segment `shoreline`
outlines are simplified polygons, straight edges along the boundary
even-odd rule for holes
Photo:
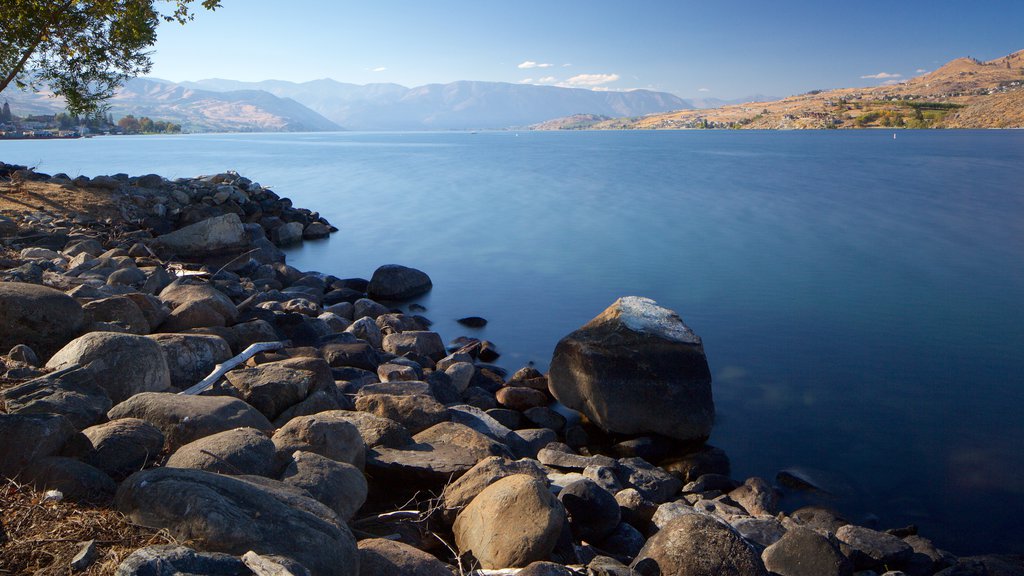
[[[55,402],[11,413],[11,389],[36,381],[35,390],[61,390],[61,380],[37,365],[89,332],[124,333],[150,340],[153,333],[194,336],[161,342],[164,359],[189,358],[183,365],[164,367],[174,388],[193,384],[213,367],[252,341],[291,340],[287,353],[263,352],[247,370],[260,372],[265,364],[288,373],[284,380],[229,380],[203,399],[233,397],[253,419],[247,425],[272,441],[278,462],[259,475],[281,480],[284,469],[300,463],[277,435],[294,421],[327,411],[394,415],[387,429],[433,447],[442,461],[422,462],[402,439],[369,439],[367,431],[353,423],[363,440],[363,465],[374,480],[368,487],[368,503],[353,510],[353,526],[397,509],[391,491],[412,487],[443,489],[439,476],[473,476],[476,463],[497,455],[530,463],[502,470],[501,476],[533,475],[550,491],[587,479],[615,498],[622,525],[621,550],[608,550],[585,540],[558,544],[545,555],[561,554],[577,567],[607,554],[631,560],[671,522],[688,515],[725,522],[738,543],[757,552],[746,559],[752,574],[764,569],[763,553],[791,532],[810,539],[841,565],[866,569],[905,564],[923,574],[939,573],[957,562],[905,528],[896,535],[863,528],[845,540],[835,539],[843,521],[831,513],[785,514],[778,507],[776,487],[758,478],[741,483],[728,478],[727,458],[708,450],[673,454],[690,468],[645,468],[631,458],[640,457],[659,462],[680,446],[655,439],[632,445],[633,454],[601,455],[601,451],[623,443],[623,438],[603,438],[599,430],[560,423],[552,414],[546,376],[522,370],[508,378],[479,363],[485,347],[468,341],[462,352],[436,348],[441,337],[416,336],[401,344],[402,334],[432,334],[423,318],[396,313],[370,296],[372,279],[341,279],[285,266],[277,245],[328,234],[330,223],[234,173],[171,182],[154,175],[140,177],[42,178],[0,164],[0,181],[13,177],[40,189],[51,186],[60,193],[81,189],[102,190],[111,201],[55,217],[25,211],[20,220],[0,221],[4,234],[3,284],[49,285],[64,294],[63,305],[85,311],[78,327],[36,341],[17,357],[5,356],[5,373],[19,376],[3,390],[10,414],[52,414],[62,408],[75,417],[74,429],[102,427],[136,393],[159,394],[171,387],[142,378],[137,390],[96,392],[99,407],[105,394],[111,406],[105,410]],[[87,464],[90,452],[71,457],[63,444],[45,455],[31,454],[16,466],[6,454],[4,475],[29,468],[41,490],[81,466],[60,459],[41,470],[30,465],[55,457]],[[450,518],[437,518],[426,500],[415,524],[450,539]],[[169,457],[202,438],[172,440],[180,428],[159,423]],[[146,516],[124,496],[133,481],[128,476],[117,489],[119,508],[133,518]],[[895,556],[870,556],[868,541],[887,544]],[[217,460],[183,468],[225,471]],[[452,430],[420,436],[442,425],[459,426],[457,442]],[[172,515],[160,521],[173,532],[183,520]],[[422,551],[455,560],[435,543]],[[337,456],[343,463],[359,469],[358,455]],[[96,479],[92,487],[110,496],[110,484]],[[153,409],[128,412],[154,422]],[[806,535],[800,526],[825,531],[833,536]],[[476,449],[473,453],[449,453],[452,445]],[[183,235],[181,229],[201,225],[201,234]],[[172,468],[149,464],[143,475]],[[183,485],[199,481],[191,476],[172,478]],[[216,550],[209,537],[195,549]],[[236,446],[229,446],[219,458],[229,460]],[[178,289],[165,294],[178,271]],[[477,480],[473,496],[491,482]],[[628,489],[631,500],[619,503],[617,496]],[[89,364],[81,354],[70,366]],[[403,531],[389,525],[381,536]],[[49,320],[56,325],[67,323],[67,317]],[[73,489],[86,482],[76,475]]]

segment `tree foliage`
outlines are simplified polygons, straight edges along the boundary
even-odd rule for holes
[[[0,92],[11,84],[36,90],[44,86],[66,99],[70,113],[94,112],[129,78],[148,72],[152,68],[149,49],[156,41],[156,29],[161,21],[185,23],[195,16],[190,6],[197,1],[205,8],[212,10],[220,6],[220,0],[174,0],[170,2],[159,0],[0,0]],[[157,3],[169,5],[169,12],[163,13],[156,8]]]

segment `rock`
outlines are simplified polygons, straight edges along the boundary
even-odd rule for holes
[[[773,516],[778,513],[778,506],[779,498],[774,488],[763,479],[757,477],[747,478],[742,486],[728,492],[730,498],[745,509],[750,515],[768,515]]]
[[[735,517],[729,520],[730,525],[746,540],[763,552],[764,549],[776,542],[786,533],[786,529],[779,520],[773,517],[763,517],[759,518],[749,517]]]
[[[383,334],[375,321],[367,316],[364,316],[354,321],[348,328],[343,331],[353,334],[358,338],[368,343],[375,348],[381,348],[383,341]]]
[[[464,393],[469,386],[475,373],[475,366],[470,362],[456,362],[444,368],[444,372],[451,380],[452,384],[459,393]]]
[[[619,479],[624,486],[635,488],[647,499],[658,503],[668,501],[680,490],[682,482],[672,475],[640,458],[623,458],[618,461]]]
[[[700,514],[682,516],[673,520],[647,541],[632,565],[635,569],[647,560],[656,564],[661,574],[684,574],[688,576],[767,576],[767,572],[756,552],[730,527],[711,517]]]
[[[356,426],[349,422],[342,411],[331,411],[307,416],[300,416],[293,419],[275,433],[272,438],[277,451],[278,462],[286,465],[291,459],[292,454],[298,450],[315,453],[333,460],[350,464],[362,470],[366,461],[366,447]]]
[[[517,576],[575,576],[577,572],[574,572],[563,565],[555,562],[541,561],[535,561],[525,567],[517,572]]]
[[[247,475],[270,476],[274,470],[275,444],[262,432],[252,428],[236,428],[201,438],[184,445],[173,453],[164,465],[173,468],[189,468],[229,475]]]
[[[24,344],[18,344],[11,348],[7,355],[9,359],[24,363],[34,367],[42,366],[37,354],[28,346]]]
[[[561,505],[547,488],[544,482],[527,475],[513,475],[501,479],[486,488],[457,516],[453,529],[459,552],[471,552],[484,568],[491,569],[526,566],[532,562],[546,559],[555,548],[565,520],[565,513]]]
[[[115,576],[168,576],[191,575],[228,575],[247,574],[248,570],[240,559],[232,555],[214,552],[198,552],[190,548],[178,545],[149,546],[136,550],[122,561],[115,571]]]
[[[720,493],[732,491],[738,487],[738,483],[727,476],[718,474],[706,474],[699,477],[695,480],[683,486],[682,493],[695,493],[699,494],[711,492],[716,492]]]
[[[834,511],[826,508],[815,506],[807,506],[794,511],[788,516],[794,521],[799,524],[812,529],[834,533],[842,526],[848,524],[846,520],[842,518]]]
[[[982,556],[964,557],[957,559],[955,564],[936,573],[935,576],[1024,576],[1024,559],[1019,555],[984,555]]]
[[[185,277],[176,280],[159,292],[159,299],[165,303],[173,310],[187,304],[193,305],[201,303],[210,308],[223,318],[228,326],[234,324],[238,316],[238,309],[230,298],[209,284],[199,282]]]
[[[302,232],[302,238],[307,240],[320,239],[328,237],[331,231],[329,226],[319,222],[312,222],[306,226]]]
[[[702,513],[692,506],[681,500],[668,502],[658,505],[654,513],[650,518],[651,522],[658,530],[662,529],[672,521],[682,516]]]
[[[286,246],[294,244],[301,243],[303,239],[303,225],[298,222],[292,222],[283,224],[274,228],[270,232],[270,240],[277,246]]]
[[[521,429],[514,432],[514,436],[518,436],[522,441],[515,443],[517,448],[513,449],[517,456],[524,457],[535,457],[539,451],[551,443],[558,441],[558,436],[554,431],[543,428],[536,428],[532,429]]]
[[[224,375],[227,382],[236,389],[244,400],[262,413],[270,420],[275,419],[285,410],[303,400],[316,385],[317,377],[312,371],[294,369],[273,362],[253,368],[237,368]]]
[[[59,370],[77,365],[90,368],[97,382],[107,393],[115,405],[138,393],[149,392],[160,392],[170,387],[170,375],[164,355],[155,341],[143,336],[110,332],[91,332],[72,341],[52,356],[45,366],[50,369]]]
[[[483,459],[492,456],[512,457],[507,447],[468,427],[452,422],[442,422],[414,436],[414,443],[401,449],[379,447],[369,450],[367,458],[367,465],[373,478],[397,487],[417,486],[421,483],[428,486],[439,488],[445,484],[459,478]]]
[[[835,533],[843,552],[853,562],[855,570],[862,570],[880,568],[884,566],[891,568],[901,566],[911,559],[913,551],[910,545],[895,536],[863,527],[849,524],[838,528]]]
[[[98,385],[90,369],[77,367],[52,373],[9,388],[0,392],[0,396],[5,402],[7,412],[13,414],[63,414],[77,430],[85,428],[101,420],[112,406],[111,399],[105,390]]]
[[[761,556],[766,568],[771,572],[780,576],[853,576],[853,565],[841,552],[838,545],[814,531],[803,527],[796,527],[789,530],[776,542],[765,549]]]
[[[5,216],[0,215],[0,237],[4,238],[17,235],[19,228],[17,222]]]
[[[646,541],[642,533],[628,523],[622,522],[615,527],[609,535],[596,544],[599,549],[628,562],[633,560],[643,547]]]
[[[522,412],[524,418],[536,426],[549,429],[560,433],[564,428],[566,424],[566,418],[557,412],[546,406],[538,406],[526,410]]]
[[[658,506],[652,502],[643,498],[643,496],[636,490],[632,488],[626,488],[615,493],[615,498],[620,508],[620,514],[623,522],[627,522],[645,533]]]
[[[369,298],[360,298],[354,302],[353,318],[357,320],[364,317],[375,319],[382,315],[388,314],[391,312],[389,308]]]
[[[462,476],[453,482],[446,485],[442,494],[442,502],[447,515],[452,516],[469,504],[471,500],[485,488],[502,478],[514,475],[526,475],[546,481],[546,475],[543,467],[533,460],[528,459],[512,460],[498,456],[491,456],[481,460]]]
[[[516,454],[525,454],[531,450],[526,444],[525,440],[514,432],[501,424],[481,409],[473,406],[465,405],[457,405],[447,408],[452,421],[469,427],[507,446]],[[531,458],[536,455],[530,454]]]
[[[135,418],[122,418],[84,429],[82,433],[88,442],[68,455],[74,456],[104,472],[116,480],[122,480],[131,474],[144,468],[150,463],[156,461],[164,445],[164,436],[158,428],[146,421]]]
[[[336,343],[332,342],[324,345],[321,349],[323,357],[331,367],[352,367],[375,372],[380,363],[379,355],[371,345],[365,342],[347,343]]]
[[[714,416],[710,374],[700,338],[689,329],[675,313],[646,298],[626,297],[620,299],[584,326],[562,339],[556,347],[548,375],[550,389],[555,398],[568,407],[582,412],[596,425],[609,432],[628,434],[655,433],[685,441],[706,439],[710,433]]]
[[[194,257],[207,257],[211,255],[239,252],[248,247],[249,239],[237,214],[229,213],[201,221],[157,237],[154,241],[154,249],[164,254],[185,258]]]
[[[432,287],[432,283],[428,275],[416,269],[398,265],[392,264],[379,267],[372,275],[367,290],[369,297],[376,300],[407,300],[428,292]]]
[[[366,412],[348,411],[334,411],[331,416],[346,420],[358,428],[359,433],[367,447],[383,446],[393,448],[399,448],[413,443],[412,436],[405,427],[395,421]]]
[[[294,559],[317,575],[358,576],[358,555],[354,538],[344,522],[331,522],[295,506],[294,498],[287,499],[277,491],[255,485],[235,478],[197,470],[157,468],[134,474],[120,486],[115,501],[115,507],[136,523],[148,527],[168,530],[175,538],[194,541],[205,549],[239,555],[251,550],[259,554],[277,554]]]
[[[149,327],[148,333],[154,332],[166,319],[172,311],[158,298],[150,294],[136,293],[130,293],[125,296],[133,301],[139,309],[146,320]]]
[[[185,389],[199,382],[213,371],[216,366],[232,357],[231,350],[227,342],[222,338],[210,335],[166,333],[148,336],[155,341],[162,351],[169,370],[171,385],[180,389]]]
[[[75,571],[82,571],[89,567],[95,560],[97,556],[97,548],[95,539],[83,543],[76,554],[69,563],[70,567]]]
[[[241,427],[249,427],[265,431],[273,428],[270,422],[256,409],[236,398],[213,396],[181,395],[168,393],[141,393],[112,408],[107,417],[112,420],[123,418],[138,418],[149,422],[161,430],[165,438],[165,446],[169,451],[173,451],[185,444],[216,433]]]
[[[0,436],[3,440],[0,444],[0,478],[14,478],[28,463],[57,454],[76,431],[68,419],[60,415],[42,414],[21,415],[0,413]]]
[[[495,395],[499,404],[510,409],[520,411],[525,411],[532,408],[547,406],[550,402],[546,394],[537,390],[528,387],[512,386],[507,386],[498,390]]]
[[[414,434],[420,432],[449,419],[448,410],[431,396],[424,394],[411,394],[407,395],[389,394],[368,394],[358,396],[355,401],[355,406],[358,411],[370,413],[382,418],[386,418],[397,422]]]
[[[360,576],[392,576],[396,575],[419,576],[451,576],[452,572],[447,566],[433,556],[416,548],[403,543],[381,538],[368,538],[358,542],[360,567]]]
[[[88,464],[72,458],[53,456],[36,460],[29,464],[22,472],[19,478],[31,484],[39,491],[59,490],[66,499],[77,501],[104,501],[115,493],[116,483],[104,472]]]
[[[546,448],[539,451],[536,458],[542,463],[548,466],[565,469],[574,470],[582,470],[590,466],[598,466],[617,467],[617,462],[613,459],[602,455],[590,456],[583,456],[569,452],[566,452],[559,449]]]
[[[558,499],[563,505],[569,517],[570,526],[576,539],[592,543],[596,543],[609,536],[620,522],[620,510],[615,497],[588,478],[570,483],[558,493]]]
[[[78,302],[59,291],[40,285],[3,281],[0,285],[0,350],[8,350],[19,344],[27,345],[44,357],[48,357],[63,346],[78,334],[84,324],[84,313]]]
[[[613,494],[620,492],[623,488],[617,477],[615,468],[610,466],[590,465],[583,470],[584,477],[592,480],[605,490]]]
[[[426,331],[411,331],[407,332],[389,334],[384,337],[382,346],[385,351],[398,356],[412,354],[416,356],[429,358],[435,362],[447,354],[439,333]]]
[[[311,452],[296,451],[280,479],[285,483],[305,490],[313,497],[333,510],[347,523],[351,519],[367,499],[368,485],[362,471],[352,465],[336,461]]]
[[[83,305],[83,310],[93,322],[109,322],[123,326],[129,334],[143,335],[150,333],[150,325],[137,304],[130,298],[123,296],[117,296],[92,301]]]
[[[169,315],[161,325],[160,330],[167,332],[183,332],[198,328],[219,327],[227,326],[227,322],[223,315],[206,302],[202,301],[195,301],[182,304],[174,308]]]

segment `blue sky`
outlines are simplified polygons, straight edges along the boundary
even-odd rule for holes
[[[164,25],[160,29],[151,76],[177,81],[217,77],[250,81],[269,79],[305,81],[326,77],[350,83],[393,82],[409,86],[465,80],[523,82],[618,90],[640,88],[668,91],[683,97],[736,98],[757,93],[784,96],[813,89],[870,85],[912,77],[957,57],[996,58],[1024,48],[1024,0],[863,0],[859,2],[736,0],[616,2],[604,0],[429,1],[393,0],[223,0],[224,7],[213,13],[203,12],[188,26]]]

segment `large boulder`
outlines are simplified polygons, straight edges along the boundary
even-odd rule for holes
[[[102,322],[115,324],[123,327],[126,332],[139,335],[148,334],[151,330],[150,325],[139,306],[132,299],[125,296],[117,296],[90,301],[83,305],[83,309],[89,319],[93,322]],[[138,270],[133,267],[128,270]]]
[[[382,483],[397,487],[407,487],[421,484],[434,488],[440,488],[446,483],[461,476],[483,459],[492,456],[512,457],[507,447],[466,426],[452,422],[442,422],[415,435],[413,444],[397,449],[378,447],[367,452],[367,465],[372,477]]]
[[[290,368],[278,363],[270,363],[251,368],[237,368],[227,373],[224,377],[230,385],[237,390],[242,399],[264,414],[269,420],[274,420],[287,409],[305,399],[317,382],[316,374],[308,370]]]
[[[550,391],[562,404],[582,412],[596,425],[609,432],[628,434],[655,433],[681,440],[705,440],[711,432],[714,416],[710,373],[700,338],[686,326],[677,314],[646,298],[624,296],[584,326],[565,337],[557,344],[550,367],[549,382]]]
[[[141,470],[160,456],[164,443],[164,435],[156,426],[143,420],[135,418],[122,418],[87,428],[81,432],[86,441],[81,443],[76,443],[68,455],[77,457],[83,461],[103,471],[116,480],[124,479],[132,473]]]
[[[413,298],[429,291],[433,286],[428,274],[416,269],[394,264],[380,266],[373,274],[367,288],[367,294],[371,299],[380,300],[404,300]]]
[[[77,365],[90,368],[97,382],[107,393],[115,405],[138,393],[149,392],[160,392],[168,389],[171,383],[170,374],[164,354],[156,342],[144,336],[110,332],[91,332],[73,340],[51,357],[45,368],[59,370]]]
[[[223,215],[197,222],[156,238],[153,244],[155,249],[165,254],[172,254],[179,257],[204,257],[212,255],[240,251],[248,247],[250,242],[243,225],[237,214],[228,213]]]
[[[203,305],[211,309],[224,320],[226,325],[234,324],[238,316],[238,309],[230,298],[213,286],[202,282],[184,277],[176,280],[161,290],[158,297],[173,310],[186,309],[191,306]]]
[[[619,505],[614,496],[592,480],[586,478],[569,483],[559,492],[558,498],[565,508],[568,514],[573,535],[578,539],[593,543],[599,542],[612,533],[621,520]]]
[[[641,564],[654,563],[663,575],[712,576],[768,576],[759,555],[742,537],[729,526],[711,516],[698,513],[684,515],[673,519],[649,539],[634,561],[633,568],[641,568]]]
[[[59,490],[66,499],[83,501],[100,501],[108,499],[116,491],[116,484],[112,478],[102,471],[88,464],[73,458],[54,456],[37,460],[28,465],[22,472],[20,479],[32,484],[38,491]]]
[[[392,576],[396,575],[411,576],[452,576],[452,571],[444,564],[432,555],[404,543],[381,538],[368,538],[358,542],[360,562],[360,576]]]
[[[156,468],[135,474],[122,483],[115,499],[115,507],[135,523],[152,528],[166,529],[177,539],[194,541],[205,550],[241,555],[251,550],[259,554],[281,555],[296,560],[315,574],[331,576],[358,576],[359,570],[358,553],[354,537],[344,522],[328,520],[306,510],[321,505],[307,497],[297,496],[232,477],[196,470],[165,468]],[[296,506],[299,500],[308,501],[306,506]]]
[[[175,545],[156,545],[138,549],[124,559],[114,572],[115,576],[176,576],[182,574],[244,574],[248,572],[242,560],[233,555],[215,552],[199,552],[187,547]]]
[[[57,454],[74,434],[75,430],[69,420],[60,415],[40,414],[18,415],[0,413],[0,436],[3,440],[0,444],[0,477],[13,478],[27,465],[36,460]]]
[[[217,364],[223,362],[231,357],[231,349],[227,342],[218,336],[198,334],[183,334],[167,333],[148,336],[157,343],[163,353],[169,369],[172,386],[183,389],[192,386],[210,374]]]
[[[355,408],[359,411],[368,413],[397,422],[414,434],[420,432],[449,419],[448,412],[444,406],[427,394],[360,394],[355,401]]]
[[[84,321],[84,313],[80,304],[72,298],[57,290],[39,285],[14,282],[2,282],[0,286],[0,351],[6,351],[18,344],[26,344],[43,357],[47,357],[63,346],[81,331]]]
[[[503,478],[514,475],[528,475],[538,479],[546,481],[546,471],[537,461],[530,459],[512,460],[498,456],[491,456],[480,461],[461,477],[445,486],[442,496],[443,509],[447,515],[453,516],[471,502],[475,496],[488,486]]]
[[[345,521],[349,521],[364,503],[368,494],[368,484],[361,470],[349,464],[333,460],[311,452],[296,451],[292,456],[292,460],[285,470],[281,478],[284,483],[306,490],[313,497],[333,510]]]
[[[238,399],[220,396],[202,396],[165,393],[143,393],[134,396],[110,410],[107,417],[113,420],[120,418],[138,418],[151,423],[164,434],[166,448],[172,451],[194,440],[239,427],[249,427],[265,431],[273,429],[272,424],[253,407]]]
[[[85,428],[101,420],[113,405],[106,391],[98,385],[91,370],[87,368],[76,367],[52,373],[4,390],[0,392],[0,397],[6,404],[7,413],[30,414],[62,414],[78,429]]]
[[[236,428],[201,438],[182,446],[169,457],[165,466],[175,468],[187,468],[203,470],[229,475],[247,475],[270,476],[274,469],[275,445],[262,431],[251,428]]]
[[[790,529],[776,542],[767,547],[762,554],[762,560],[769,571],[780,576],[853,576],[853,565],[840,550],[837,543],[811,529],[795,526]]]
[[[545,482],[528,475],[513,475],[501,479],[486,488],[457,516],[453,529],[457,546],[460,552],[471,552],[485,569],[524,567],[535,561],[547,559],[554,550],[566,519],[564,509],[548,488]]]
[[[293,453],[297,450],[315,453],[339,462],[350,464],[360,469],[364,469],[366,458],[366,447],[357,427],[346,419],[344,411],[329,411],[311,415],[293,418],[273,435],[272,440],[276,448],[279,464],[286,464],[291,458]]]

